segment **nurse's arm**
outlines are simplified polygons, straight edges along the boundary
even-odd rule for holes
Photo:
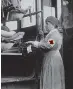
[[[57,46],[57,40],[53,38],[50,39],[42,41],[41,40],[38,44],[38,48],[44,49],[48,49],[47,50],[54,48],[53,47]]]
[[[45,42],[39,42],[38,44],[38,48],[45,49],[51,49],[53,47],[51,45]]]

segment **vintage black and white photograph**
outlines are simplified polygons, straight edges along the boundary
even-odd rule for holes
[[[73,10],[72,6],[73,4],[73,0],[1,0],[1,89],[73,89],[73,43]]]

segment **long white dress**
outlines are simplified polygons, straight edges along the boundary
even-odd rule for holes
[[[41,44],[40,43],[39,48],[42,48],[43,50],[47,49],[49,51],[46,52],[44,51],[43,65],[42,66],[41,72],[40,85],[40,89],[65,89],[64,73],[64,68],[62,58],[59,51],[61,47],[62,43],[62,38],[60,34],[57,29],[56,29],[52,31],[44,38],[46,39],[44,39],[40,42]],[[53,42],[53,44],[49,43],[50,40],[54,41]]]

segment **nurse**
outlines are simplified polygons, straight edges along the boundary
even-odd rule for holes
[[[64,68],[62,59],[61,55],[59,51],[61,47],[62,43],[62,37],[58,30],[59,23],[58,19],[52,16],[51,16],[47,17],[47,18],[45,22],[46,22],[46,29],[47,33],[44,39],[39,42],[37,41],[29,41],[25,43],[30,44],[35,47],[41,49],[44,53],[43,63],[41,71],[40,84],[40,89],[65,89],[64,74]]]

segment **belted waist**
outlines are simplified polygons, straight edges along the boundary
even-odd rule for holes
[[[55,49],[57,50],[51,50],[43,54],[53,54],[60,53],[59,50],[60,49]]]

